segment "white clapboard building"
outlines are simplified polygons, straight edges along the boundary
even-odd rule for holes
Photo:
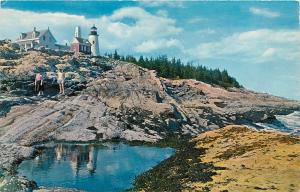
[[[43,47],[51,49],[58,49],[57,45],[56,44],[56,40],[49,28],[44,30],[39,30],[39,31],[34,27],[33,31],[28,32],[24,33],[21,33],[19,37],[15,42],[15,43],[19,44],[20,48],[21,49],[26,50],[32,48],[38,48]]]

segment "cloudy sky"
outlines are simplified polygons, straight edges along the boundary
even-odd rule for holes
[[[8,38],[16,39],[20,32],[26,32],[32,30],[35,25],[39,30],[49,27],[59,43],[70,42],[73,36],[75,26],[80,25],[82,28],[83,36],[87,36],[90,27],[94,24],[98,27],[100,35],[100,53],[111,52],[116,49],[123,54],[127,54],[153,56],[166,53],[169,57],[176,57],[186,61],[192,61],[196,64],[201,64],[213,68],[225,69],[243,85],[249,89],[294,99],[300,100],[300,43],[299,20],[299,3],[295,1],[255,1],[178,1],[70,1],[7,1],[0,10],[0,39]]]

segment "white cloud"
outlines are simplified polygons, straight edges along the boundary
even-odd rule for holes
[[[109,21],[115,25],[117,25],[121,28],[117,30],[122,33],[125,31],[128,35],[128,33],[133,34],[132,38],[133,36],[135,39],[137,34],[150,37],[155,36],[165,36],[177,34],[181,32],[183,30],[180,28],[176,27],[176,20],[163,16],[155,15],[148,12],[141,8],[137,7],[132,7],[128,8],[123,8],[116,11],[111,16],[107,17]],[[136,19],[136,25],[132,26],[130,26],[121,21],[121,20],[127,18]]]
[[[155,41],[158,39],[172,39],[182,32],[182,28],[176,27],[176,20],[167,17],[167,15],[160,15],[152,14],[139,7],[127,7],[114,11],[111,15],[107,15],[96,18],[85,18],[84,16],[72,15],[61,13],[38,13],[26,11],[19,11],[11,9],[4,9],[0,11],[0,24],[1,28],[0,33],[0,39],[8,38],[15,39],[19,36],[19,32],[31,31],[35,25],[39,29],[44,29],[50,26],[50,29],[60,43],[70,41],[73,37],[75,26],[80,25],[82,28],[83,36],[87,36],[90,27],[94,24],[98,27],[100,47],[102,52],[117,49],[124,52],[133,52],[135,47],[141,44],[146,40]],[[134,22],[129,23],[125,21],[129,19]]]
[[[266,58],[274,56],[276,52],[276,49],[272,48],[269,48],[267,49],[263,52],[262,57],[266,57]]]
[[[215,30],[208,28],[204,29],[203,29],[196,31],[197,34],[204,35],[209,35],[214,34],[217,32]]]
[[[216,58],[221,59],[225,59],[223,58],[238,60],[242,62],[249,63],[259,63],[269,61],[274,61],[280,59],[280,60],[296,62],[300,60],[300,31],[294,30],[287,30],[283,31],[264,29],[258,30],[239,33],[234,34],[215,41],[210,42],[201,44],[195,48],[186,50],[186,53],[196,58],[201,59],[212,59]]]
[[[37,27],[38,30],[43,29],[47,29],[48,26],[58,41],[62,42],[67,40],[71,40],[73,36],[75,26],[80,25],[84,29],[86,33],[94,23],[98,23],[96,19],[86,19],[85,17],[76,15],[71,15],[63,13],[37,13],[26,11],[21,11],[10,9],[2,9],[0,12],[0,24],[1,28],[0,33],[0,39],[6,38],[10,38],[14,40],[18,37],[21,32],[25,32],[32,31],[33,27]]]
[[[182,49],[182,45],[179,40],[175,39],[161,39],[157,40],[148,40],[143,42],[139,45],[135,47],[135,51],[137,52],[144,53],[148,53],[156,50],[170,48],[177,48]]]
[[[185,51],[187,57],[195,60],[202,64],[212,67],[226,68],[230,74],[237,78],[240,83],[246,87],[253,90],[266,92],[295,99],[300,99],[300,92],[299,79],[300,67],[299,63],[300,59],[300,30],[279,30],[261,29],[257,30],[237,33],[223,37],[218,38],[205,43],[202,41],[197,41],[197,36],[194,37],[195,41],[198,45]],[[282,76],[295,76],[297,80],[293,80]]]
[[[187,21],[189,24],[195,24],[203,22],[203,21],[207,19],[200,17],[194,17],[190,19]]]
[[[254,7],[250,7],[249,10],[251,13],[257,15],[266,17],[271,18],[275,18],[280,16],[280,13],[273,11],[272,11],[268,9]]]
[[[166,6],[176,8],[184,8],[185,6],[184,7],[184,2],[180,0],[172,0],[174,1],[166,0],[136,0],[143,6],[153,7]]]
[[[103,40],[108,46],[111,46],[110,49],[121,49],[134,52],[135,51],[133,48],[141,44],[146,40],[151,41],[155,41],[158,39],[167,39],[174,38],[183,31],[182,29],[176,26],[176,20],[169,18],[165,15],[162,16],[160,15],[151,14],[143,9],[138,7],[131,7],[129,8],[123,8],[116,11],[110,16],[104,17],[101,18],[100,22],[103,27],[104,31],[103,30],[104,35]],[[128,25],[122,21],[129,18],[135,21],[135,25]],[[111,45],[115,45],[114,47]]]
[[[156,12],[158,16],[167,17],[168,17],[168,11],[164,10],[159,10]]]
[[[64,43],[70,41],[73,36],[75,26],[80,25],[82,28],[84,37],[88,34],[89,28],[94,24],[98,25],[99,34],[100,48],[102,52],[111,51],[117,48],[120,52],[133,53],[148,53],[159,50],[162,51],[161,54],[168,53],[169,50],[177,49],[176,56],[184,58],[197,59],[232,58],[234,57],[242,61],[258,63],[274,59],[282,59],[291,61],[300,60],[300,32],[291,30],[284,31],[263,29],[233,34],[223,38],[204,43],[200,39],[197,46],[184,49],[184,42],[180,36],[183,29],[176,26],[176,20],[170,18],[165,14],[152,14],[139,7],[129,7],[116,10],[110,15],[102,16],[98,18],[85,18],[84,16],[72,15],[61,13],[38,13],[26,11],[20,11],[9,9],[2,9],[0,12],[0,39],[9,38],[16,39],[20,32],[31,31],[35,25],[38,29],[50,27],[59,42]],[[217,33],[211,29],[204,29],[194,33],[194,43],[202,36],[206,36]],[[131,24],[124,22],[128,19],[133,20]]]

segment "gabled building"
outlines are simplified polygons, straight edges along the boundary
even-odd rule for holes
[[[79,26],[78,25],[75,29],[75,35],[71,43],[71,49],[69,49],[73,52],[81,52],[87,54],[91,54],[91,43],[87,40],[89,39],[85,39],[81,37],[81,30]]]
[[[45,30],[41,30],[39,31],[34,27],[33,31],[28,32],[24,33],[21,33],[19,37],[15,42],[15,43],[19,44],[20,48],[21,49],[26,50],[32,48],[38,48],[43,47],[52,49],[56,49],[57,48],[55,44],[56,43],[56,39],[55,38],[51,32],[49,28]]]

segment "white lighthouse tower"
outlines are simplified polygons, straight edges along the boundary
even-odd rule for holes
[[[94,24],[92,28],[91,26],[91,30],[89,35],[88,40],[90,42],[91,46],[91,55],[94,56],[98,56],[100,55],[99,50],[98,36],[100,36],[97,33],[97,29]]]

